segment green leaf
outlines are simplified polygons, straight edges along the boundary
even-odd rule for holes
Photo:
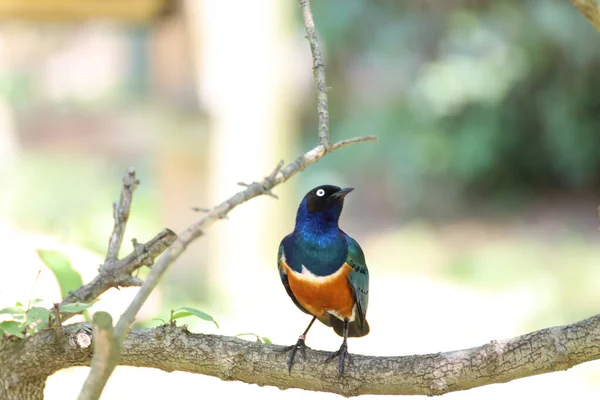
[[[33,321],[48,318],[49,314],[50,314],[50,310],[42,307],[32,307],[31,309],[27,311],[27,319],[31,319]]]
[[[177,319],[185,317],[192,316],[192,314],[186,311],[173,311],[173,312],[171,315],[170,322],[171,322]]]
[[[236,334],[237,337],[246,336],[254,336],[258,341],[259,336],[253,333],[239,333],[241,334]]]
[[[192,307],[182,307],[175,310],[172,315],[171,320],[184,317],[191,316],[195,316],[200,319],[212,322],[219,328],[218,323],[214,320],[212,316],[203,312]]]
[[[12,335],[22,338],[24,338],[24,334],[22,332],[20,327],[20,323],[17,321],[5,321],[0,323],[0,330]]]
[[[20,315],[25,315],[25,311],[19,308],[15,307],[8,307],[0,310],[0,314]]]
[[[272,344],[272,342],[269,338],[265,337],[260,337],[265,344]]]
[[[48,320],[50,314],[50,310],[40,307],[33,307],[27,312],[25,321],[21,323],[21,328],[24,328],[32,323],[40,320],[44,322]]]
[[[16,302],[15,307],[23,307],[23,304],[19,302]]]
[[[258,334],[252,333],[243,333],[235,335],[239,337],[242,336],[253,336],[255,337],[257,341],[261,341],[266,344],[272,344],[272,342],[269,338],[257,335]]]
[[[161,318],[153,318],[152,321],[160,321],[164,324],[168,323],[167,322]]]
[[[70,259],[63,253],[55,250],[49,250],[37,249],[37,253],[47,267],[51,270],[58,282],[61,292],[62,299],[63,298],[67,297],[70,291],[74,290],[83,284],[80,274],[75,270],[72,267]]]
[[[63,305],[58,309],[62,312],[78,313],[88,309],[89,308],[99,300],[97,298],[96,300],[90,303],[68,303]]]

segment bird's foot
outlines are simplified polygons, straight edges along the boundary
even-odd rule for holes
[[[287,364],[288,369],[288,373],[291,374],[291,369],[294,362],[295,356],[299,349],[304,361],[306,358],[306,349],[307,347],[305,343],[305,335],[300,335],[300,336],[296,344],[289,346],[284,347],[281,351],[290,351]]]
[[[350,359],[350,355],[348,352],[348,347],[346,342],[345,342],[340,346],[339,350],[331,354],[325,361],[325,363],[326,363],[337,357],[339,357],[338,366],[338,377],[342,377],[344,370],[344,363],[346,358]]]

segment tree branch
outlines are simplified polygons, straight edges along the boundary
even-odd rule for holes
[[[147,243],[143,244],[138,243],[136,239],[132,240],[134,248],[133,252],[123,259],[118,260],[118,254],[122,245],[126,224],[129,216],[133,193],[140,182],[136,177],[134,168],[130,168],[123,177],[123,184],[119,201],[113,204],[114,228],[110,237],[106,260],[99,270],[99,274],[89,283],[78,288],[63,299],[59,306],[70,303],[81,302],[88,303],[93,301],[110,288],[117,287],[142,286],[142,281],[138,278],[131,275],[135,270],[145,265],[152,266],[155,258],[168,248],[175,240],[177,236],[174,232],[168,229],[163,230]],[[61,320],[66,321],[77,313],[63,313]]]
[[[132,329],[122,345],[120,365],[155,368],[170,372],[176,370],[214,376],[224,380],[236,380],[259,385],[275,386],[282,389],[293,388],[336,393],[347,397],[369,394],[408,395],[438,395],[570,368],[575,365],[600,358],[600,314],[574,324],[544,329],[510,339],[496,341],[474,348],[434,354],[387,357],[353,355],[343,377],[338,380],[336,365],[323,362],[330,353],[306,349],[306,359],[298,362],[289,375],[286,367],[287,353],[280,350],[284,347],[253,342],[231,337],[190,333],[186,328],[167,324],[153,329]],[[62,347],[55,345],[56,333],[52,330],[46,330],[26,339],[21,346],[13,345],[10,350],[0,353],[0,365],[9,365],[29,371],[28,377],[33,380],[51,374],[60,369],[73,366],[89,365],[92,356],[91,347],[81,347],[71,338],[89,328],[89,323],[65,326],[65,334],[68,339]]]
[[[139,184],[139,180],[136,177],[134,168],[130,168],[123,178],[123,186],[120,198],[118,202],[113,204],[113,211],[114,225],[113,232],[110,239],[105,263],[109,263],[117,260],[119,251],[121,247],[130,210],[132,200],[133,192]]]
[[[328,104],[326,78],[324,64],[321,52],[320,44],[316,30],[309,0],[299,0],[300,5],[305,28],[310,46],[313,60],[313,72],[315,81],[317,100],[317,108],[319,120],[318,135],[320,144],[328,151],[331,144],[329,130],[329,121]]]
[[[582,14],[592,23],[597,30],[600,30],[600,1],[596,0],[570,0],[579,11]]]
[[[91,369],[78,398],[80,400],[96,400],[100,398],[101,393],[103,386],[98,385],[97,381],[107,380],[115,365],[118,363],[119,351],[117,350],[112,321],[112,317],[107,312],[95,312],[93,320],[93,335],[94,351],[91,363]]]
[[[62,301],[60,305],[78,302],[84,302],[88,303],[94,300],[107,290],[114,287],[141,286],[142,281],[135,277],[131,276],[132,272],[144,265],[152,266],[154,257],[155,258],[168,248],[175,240],[177,236],[172,230],[165,229],[148,242],[146,244],[135,246],[135,250],[129,255],[123,259],[105,264],[100,270],[98,275],[90,282],[69,293],[69,295]],[[61,313],[63,322],[74,315],[74,313]]]
[[[358,137],[349,139],[342,140],[332,145],[331,149],[334,150],[353,144],[368,141],[372,141],[377,140],[377,136],[366,136],[362,137]]]

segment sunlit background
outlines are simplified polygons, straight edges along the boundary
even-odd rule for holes
[[[314,0],[313,10],[325,53],[333,141],[366,134],[379,135],[380,141],[356,145],[334,152],[275,190],[280,200],[262,196],[238,208],[200,239],[172,266],[139,315],[139,326],[159,325],[175,307],[192,306],[211,314],[221,327],[193,318],[182,319],[192,331],[232,335],[251,332],[283,345],[293,344],[310,319],[288,299],[275,267],[279,240],[292,230],[297,205],[306,191],[324,182],[357,188],[347,199],[340,226],[363,246],[370,271],[369,336],[350,340],[350,352],[372,355],[409,355],[467,348],[551,326],[571,323],[600,312],[600,241],[596,211],[600,201],[600,33],[567,1],[468,0],[438,1]],[[289,162],[316,144],[317,121],[310,53],[295,0],[163,2],[159,0],[22,2],[0,0],[0,308],[37,298],[56,303],[61,295],[53,274],[41,263],[35,249],[53,249],[66,253],[85,281],[92,279],[103,260],[112,226],[112,204],[119,196],[121,178],[128,167],[135,167],[142,184],[135,194],[122,255],[132,251],[131,238],[145,242],[166,226],[177,232],[202,216],[191,207],[211,207],[241,189],[236,183],[262,179],[282,158]],[[119,367],[110,380],[102,399],[220,396],[275,398],[332,398],[336,395],[255,386],[186,373]],[[600,364],[593,361],[570,370],[446,395],[448,399],[526,399],[548,396],[595,400],[600,392]],[[58,372],[48,380],[47,399],[75,399],[89,369],[75,368]],[[117,319],[137,289],[109,290],[92,309],[109,311]],[[308,346],[335,351],[342,339],[320,324],[308,334]]]

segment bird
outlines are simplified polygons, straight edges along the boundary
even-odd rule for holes
[[[293,302],[301,311],[312,316],[310,323],[294,345],[285,347],[283,351],[289,351],[287,366],[290,374],[297,350],[305,355],[307,333],[317,319],[334,330],[343,340],[341,347],[324,361],[327,362],[338,357],[338,376],[342,377],[344,370],[344,363],[348,353],[347,337],[363,337],[369,333],[370,328],[366,318],[369,290],[369,274],[364,255],[359,243],[338,227],[345,197],[355,189],[349,187],[343,188],[332,185],[321,185],[309,191],[302,200],[298,208],[293,232],[284,237],[280,244],[278,252],[278,269],[282,283]]]

